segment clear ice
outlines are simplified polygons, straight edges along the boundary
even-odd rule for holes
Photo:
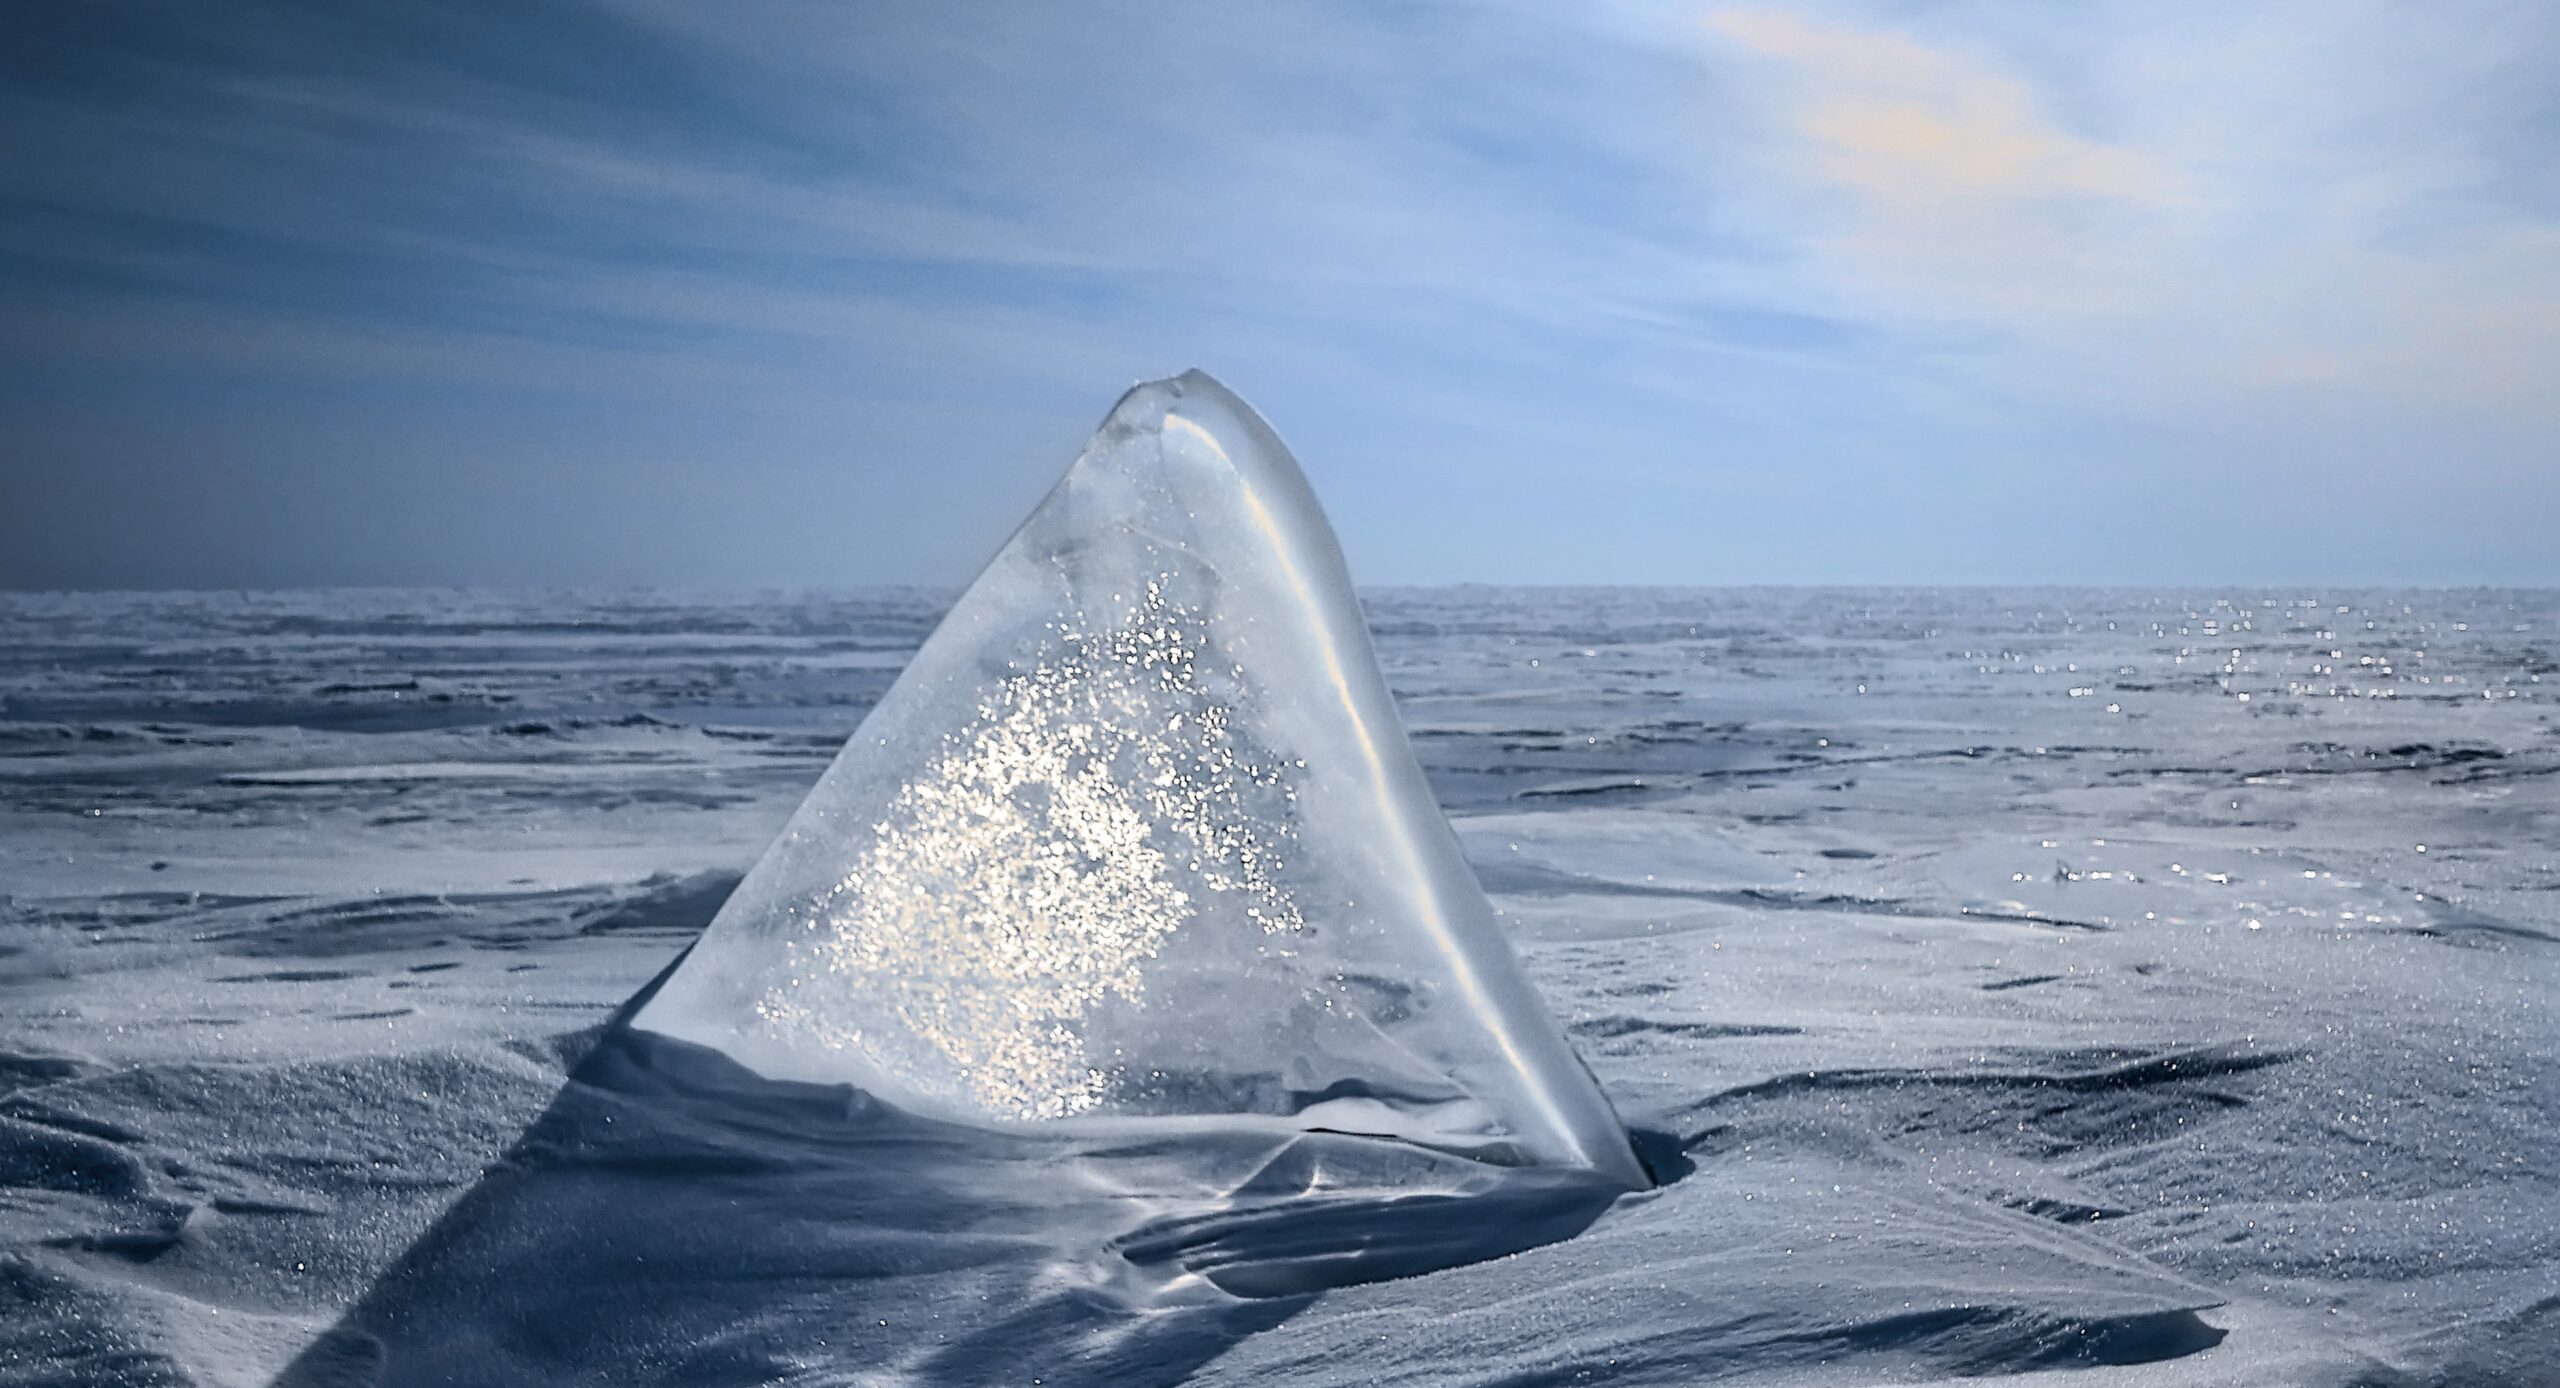
[[[966,1122],[1243,1122],[1397,1137],[1502,1163],[1583,1166],[1638,1187],[1648,1183],[1612,1110],[1525,979],[1411,753],[1331,530],[1291,454],[1247,404],[1197,371],[1129,391],[1061,480],[951,610],[633,1025],[716,1049],[769,1078],[851,1084],[915,1113]]]

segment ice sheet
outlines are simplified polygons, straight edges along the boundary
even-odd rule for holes
[[[1322,1165],[1191,1145],[1028,1144],[1023,1131],[892,1126],[766,1102],[805,1092],[596,1060],[595,1028],[701,929],[949,601],[929,594],[172,594],[0,598],[0,1383],[258,1384],[357,1335],[462,1343],[490,1383],[964,1383],[1029,1367],[1052,1383],[1414,1384],[2007,1382],[2094,1388],[2540,1384],[2560,1357],[2560,917],[2553,593],[1502,590],[1366,594],[1401,712],[1531,977],[1651,1152],[1695,1167],[1655,1193],[1619,1198],[1570,1240],[1428,1274],[1274,1298],[1180,1280],[1185,1266],[1288,1269],[1292,1232],[1249,1206]],[[480,763],[536,769],[505,777],[272,779],[269,772]],[[1237,1209],[1158,1210],[1169,1176],[1235,1191]],[[1425,1207],[1382,1223],[1412,1253],[1444,1233]],[[1408,1170],[1470,1196],[1460,1158]],[[1131,1260],[1088,1235],[1151,1229]]]

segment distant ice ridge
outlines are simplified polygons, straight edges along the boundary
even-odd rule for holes
[[[769,1078],[850,1083],[916,1113],[971,1123],[1246,1123],[1391,1136],[1509,1164],[1583,1167],[1638,1188],[1648,1183],[1616,1116],[1523,976],[1415,761],[1381,674],[1336,541],[1290,452],[1247,404],[1196,370],[1129,391],[1066,474],[952,609],[634,1025],[719,1050]]]

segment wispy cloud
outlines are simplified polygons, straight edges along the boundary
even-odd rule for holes
[[[1816,241],[1842,268],[1873,279],[1872,287],[1965,315],[2004,308],[2037,312],[2121,308],[2151,287],[2130,280],[2139,238],[2158,235],[2186,201],[2179,174],[2134,147],[2085,137],[2061,126],[2022,77],[1963,53],[1883,30],[1811,21],[1790,13],[1757,9],[1717,11],[1706,22],[1715,37],[1780,69],[1769,93],[1784,138],[1771,153],[1785,166],[1804,169],[1842,197],[1836,225]]]
[[[255,0],[255,21],[174,0],[99,0],[0,59],[0,120],[27,134],[0,162],[0,435],[31,421],[111,454],[114,418],[164,418],[170,439],[228,429],[253,399],[274,478],[467,447],[532,473],[585,476],[684,439],[740,476],[719,551],[768,556],[780,578],[935,577],[991,540],[1007,487],[1030,492],[1109,392],[1135,375],[1197,363],[1228,371],[1301,441],[1364,570],[1382,578],[2068,577],[2088,545],[2067,528],[2015,527],[1990,547],[1963,533],[1988,499],[2072,480],[2085,458],[2290,487],[2318,468],[2407,494],[2458,473],[2512,548],[2560,427],[2560,136],[2541,75],[2560,57],[2560,11],[2482,2],[2451,20],[2359,0],[2292,7],[1613,1],[1593,5],[909,8],[593,0],[354,10]],[[775,548],[814,509],[868,516],[890,495],[920,509],[846,542]],[[582,541],[527,557],[519,577],[576,578]],[[47,522],[0,517],[4,542],[46,543]],[[1417,497],[1474,519],[1416,532]],[[2086,525],[2163,525],[2140,508]],[[668,577],[712,569],[671,553]]]
[[[1751,171],[1787,200],[1812,281],[1886,319],[1992,333],[1997,351],[1960,337],[1978,367],[2012,387],[2193,422],[2227,418],[2230,411],[2386,407],[2447,418],[2484,415],[2541,428],[2560,423],[2560,398],[2534,384],[2560,363],[2560,221],[2444,181],[2478,165],[2503,113],[2461,83],[2506,55],[2431,42],[2400,50],[2371,40],[2410,21],[2376,11],[2262,12],[2259,23],[2182,24],[2167,12],[2136,11],[2150,23],[2085,46],[2073,71],[2082,103],[2109,111],[2105,122],[2066,120],[2065,85],[2000,47],[2016,33],[1977,24],[1959,37],[1912,35],[1885,19],[1813,21],[1787,11],[1732,8],[1704,19],[1721,67],[1741,72],[1772,135]],[[2400,126],[2398,146],[2357,147],[2375,123]],[[2322,42],[2342,20],[2362,43]]]

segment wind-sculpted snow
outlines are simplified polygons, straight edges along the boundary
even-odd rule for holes
[[[1369,594],[1380,654],[1420,760],[1521,961],[1667,1183],[1629,1196],[1559,1168],[1281,1127],[1133,1134],[937,1121],[606,1024],[704,926],[933,626],[948,599],[924,594],[0,594],[0,1385],[366,1383],[445,1371],[476,1384],[1411,1384],[2029,1382],[2089,1388],[2542,1388],[2560,1357],[2560,921],[2557,595],[2529,593],[1462,590]]]
[[[1194,372],[1130,391],[1054,489],[944,618],[635,1026],[717,1048],[768,1077],[845,1082],[917,1112],[965,1120],[1253,1120],[1396,1137],[1505,1161],[1586,1167],[1633,1189],[1646,1185],[1620,1124],[1523,978],[1407,746],[1331,531],[1289,453],[1248,406]]]
[[[1233,1127],[1136,1141],[1053,1127],[994,1129],[924,1120],[840,1087],[769,1080],[690,1043],[614,1028],[493,1172],[444,1213],[328,1332],[302,1347],[279,1385],[498,1383],[629,1384],[637,1362],[663,1383],[764,1383],[807,1364],[825,1381],[879,1374],[927,1384],[1011,1383],[1033,1362],[1047,1384],[1171,1383],[1250,1332],[1284,1322],[1329,1288],[1430,1272],[1573,1236],[1603,1214],[1624,1189],[1579,1169],[1513,1170],[1362,1136]],[[779,1322],[803,1328],[777,1341],[761,1329]]]

